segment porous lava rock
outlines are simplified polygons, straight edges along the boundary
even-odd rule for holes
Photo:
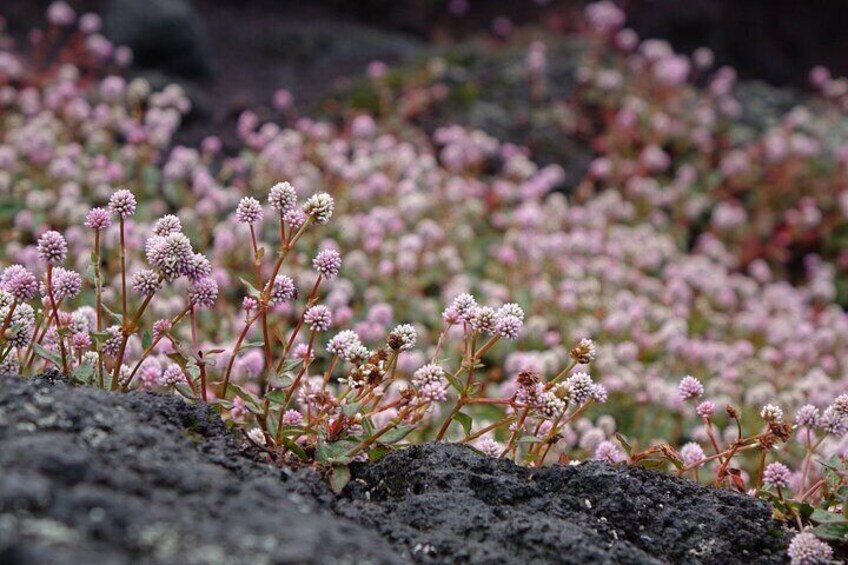
[[[177,396],[145,393],[112,394],[94,389],[71,387],[55,375],[43,378],[0,377],[0,562],[5,564],[244,563],[764,563],[785,563],[786,533],[771,517],[768,506],[751,498],[641,469],[595,463],[530,469],[484,456],[459,445],[429,444],[398,451],[375,463],[353,465],[351,481],[339,496],[333,494],[317,471],[280,469],[257,460],[238,432],[224,424],[210,407],[187,404]]]

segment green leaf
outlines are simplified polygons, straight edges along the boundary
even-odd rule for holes
[[[621,444],[628,456],[632,456],[632,450],[633,450],[632,446],[621,433],[615,432],[615,436],[618,442]]]
[[[48,350],[39,344],[34,344],[34,350],[37,355],[42,358],[52,363],[57,367],[62,367],[62,361],[60,355],[54,352]]]
[[[284,436],[280,438],[280,443],[284,445],[287,449],[300,459],[305,462],[309,461],[309,458],[307,454],[303,449],[303,448],[290,438]]]
[[[142,335],[142,346],[145,351],[149,349],[152,344],[152,336],[149,331],[145,330]]]
[[[330,474],[330,486],[334,493],[338,495],[342,492],[345,486],[349,483],[351,476],[348,466],[344,465],[335,465]]]
[[[453,418],[461,424],[466,435],[470,435],[471,430],[473,421],[470,415],[461,412],[457,412]]]
[[[278,404],[282,405],[286,403],[286,392],[281,389],[277,389],[269,392],[265,395],[265,399],[274,404]]]
[[[451,374],[446,372],[445,375],[446,378],[455,390],[460,393],[462,392],[462,386],[455,376]]]
[[[196,399],[192,390],[187,384],[183,383],[177,383],[175,386],[176,390],[184,397],[188,399]]]
[[[266,247],[262,246],[257,249],[256,258],[256,259],[261,261],[264,257],[266,252]]]
[[[848,523],[848,521],[843,515],[820,509],[814,509],[810,517],[811,520],[819,524],[831,524]]]
[[[191,378],[195,381],[199,378],[201,373],[200,368],[197,363],[194,359],[189,359],[186,364],[185,370],[189,373]]]
[[[118,325],[123,325],[123,319],[122,315],[115,312],[110,309],[104,304],[102,306],[108,315],[113,318]]]
[[[814,528],[812,531],[816,536],[824,540],[838,541],[843,542],[848,541],[848,523],[828,523],[826,524],[822,524]]]
[[[377,445],[372,447],[368,452],[369,461],[373,462],[377,462],[386,456],[391,451],[387,448],[382,446]]]
[[[82,384],[88,384],[91,380],[94,374],[94,367],[87,363],[84,363],[74,368],[72,375],[72,378],[76,381]]]
[[[327,443],[323,438],[319,438],[316,450],[316,461],[320,463],[325,463],[346,464],[350,462],[350,458],[346,455],[349,451],[356,447],[357,442],[343,440],[331,443]]]
[[[254,298],[260,299],[262,293],[257,289],[249,282],[245,278],[239,277],[240,282],[246,286],[248,291],[248,295]]]
[[[242,344],[238,351],[239,353],[247,349],[256,348],[260,348],[264,346],[264,342],[260,341],[253,341]]]
[[[258,398],[249,392],[243,389],[239,386],[233,383],[229,383],[229,388],[233,390],[235,394],[244,400],[247,404],[248,408],[252,407],[259,408],[260,402]]]
[[[391,444],[401,440],[414,429],[412,426],[405,424],[401,424],[382,435],[379,439],[380,443],[385,444]]]
[[[347,405],[342,406],[342,411],[345,416],[349,418],[360,411],[360,404],[358,403],[345,404]]]

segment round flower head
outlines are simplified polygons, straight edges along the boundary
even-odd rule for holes
[[[680,449],[680,453],[683,460],[683,464],[686,466],[690,466],[704,459],[706,455],[700,445],[694,442],[689,442]]]
[[[145,296],[150,296],[156,293],[161,287],[160,275],[152,270],[142,270],[134,274],[131,281],[131,286],[134,291],[140,295]]]
[[[795,417],[795,421],[797,425],[803,427],[814,428],[819,425],[820,415],[818,408],[812,405],[808,404],[798,408]]]
[[[313,260],[313,267],[321,274],[324,279],[329,280],[333,279],[338,275],[342,262],[339,252],[334,249],[327,249],[319,252]]]
[[[783,421],[783,412],[781,408],[776,405],[768,404],[763,407],[760,413],[760,415],[765,421],[779,423]]]
[[[787,467],[781,463],[777,462],[773,462],[766,467],[763,473],[763,482],[767,485],[773,486],[777,488],[785,488],[788,486],[791,473]]]
[[[426,403],[442,402],[447,399],[447,381],[424,383],[422,386],[418,388],[418,395],[421,400]]]
[[[500,315],[496,323],[495,332],[499,336],[509,340],[514,340],[518,338],[523,324],[522,320],[513,315]]]
[[[523,322],[525,318],[525,314],[522,308],[518,304],[512,303],[506,303],[499,308],[498,312],[498,316],[502,317],[507,316],[513,316],[517,318]]]
[[[702,418],[708,418],[712,415],[715,410],[715,404],[711,401],[702,401],[696,408],[696,413]]]
[[[218,297],[218,286],[216,280],[210,277],[204,277],[193,282],[189,288],[188,294],[191,303],[200,308],[209,308],[214,304]]]
[[[577,372],[567,378],[563,384],[569,395],[569,400],[577,405],[581,405],[595,397],[595,384],[589,374],[584,372]]]
[[[161,218],[154,224],[153,233],[158,236],[163,237],[167,236],[173,233],[181,233],[183,228],[180,220],[176,215],[169,214]]]
[[[829,406],[823,413],[819,423],[820,427],[826,432],[838,438],[842,437],[848,433],[848,417],[842,416],[835,410],[833,406]]]
[[[72,335],[71,340],[71,344],[74,350],[79,353],[82,353],[88,350],[92,346],[92,341],[88,333],[82,332],[77,332]]]
[[[704,388],[699,380],[691,376],[685,376],[680,382],[678,388],[678,394],[682,400],[688,400],[700,397],[704,392]]]
[[[351,330],[345,330],[335,335],[327,344],[327,349],[330,353],[344,357],[347,350],[351,347],[361,345],[361,341],[359,335],[355,332]]]
[[[440,383],[445,381],[445,371],[441,366],[434,364],[427,364],[416,370],[413,374],[412,381],[415,386],[421,389],[425,384],[435,382]]]
[[[848,417],[848,394],[841,394],[833,401],[832,406],[835,412],[844,417]]]
[[[155,321],[152,327],[152,336],[154,340],[159,339],[167,334],[170,330],[172,325],[170,320],[166,319],[162,319]]]
[[[53,276],[54,298],[59,299],[70,299],[76,297],[80,292],[82,285],[82,280],[80,275],[74,271],[67,270],[58,266],[55,271]]]
[[[34,298],[38,290],[38,283],[36,277],[21,265],[12,265],[3,271],[2,279],[0,279],[0,287],[4,290],[12,295],[14,299],[20,302],[26,302]]]
[[[123,219],[125,219],[135,214],[137,205],[136,199],[132,192],[126,189],[122,189],[115,192],[111,197],[109,203],[109,211]]]
[[[242,304],[242,309],[247,312],[251,311],[258,306],[258,299],[251,297],[244,297]]]
[[[108,229],[112,224],[110,212],[106,208],[98,207],[90,210],[86,216],[85,225],[88,228],[95,231],[102,231]]]
[[[296,230],[300,228],[306,221],[307,215],[299,208],[294,208],[287,211],[283,214],[283,220],[287,225]]]
[[[451,307],[454,311],[456,316],[463,321],[467,321],[473,314],[477,307],[477,303],[473,296],[467,293],[463,293],[454,298]]]
[[[184,267],[182,270],[182,274],[192,281],[202,278],[211,276],[212,271],[211,262],[203,255],[198,253],[193,255],[186,262]]]
[[[796,535],[792,540],[788,548],[787,553],[790,559],[790,565],[821,565],[833,562],[833,550],[828,544],[820,540],[812,532],[803,532]]]
[[[236,221],[246,224],[253,224],[261,221],[263,213],[261,203],[253,197],[243,197],[239,203],[235,215]]]
[[[65,238],[59,233],[55,231],[47,231],[39,239],[37,245],[38,254],[41,260],[52,265],[57,265],[63,263],[66,257],[68,249]]]
[[[118,354],[122,341],[122,335],[121,327],[116,324],[105,329],[110,336],[102,343],[101,350],[104,355],[110,358],[115,358]]]
[[[401,351],[407,351],[413,348],[417,340],[417,332],[413,326],[409,324],[402,324],[395,327],[390,333],[387,339],[387,344],[391,349]]]
[[[503,448],[498,442],[488,437],[484,437],[479,440],[475,447],[485,455],[491,457],[498,457]]]
[[[163,371],[160,377],[160,384],[164,387],[171,387],[184,382],[185,378],[181,368],[177,365],[171,364]]]
[[[595,359],[597,352],[595,344],[591,339],[583,338],[571,349],[570,354],[572,359],[581,364],[586,364],[590,363]]]
[[[317,224],[325,224],[329,222],[334,210],[334,200],[328,193],[319,193],[310,197],[303,205],[303,210],[306,215],[313,218]]]
[[[594,459],[600,461],[604,461],[613,464],[621,462],[625,460],[625,456],[617,445],[609,441],[602,441],[595,450]]]
[[[288,426],[299,426],[303,424],[304,418],[302,414],[298,411],[293,409],[288,409],[283,415],[282,421],[283,425]]]
[[[72,25],[76,18],[76,14],[69,4],[61,0],[59,0],[50,4],[47,11],[47,19],[50,24],[59,27],[68,27]]]
[[[166,236],[154,236],[148,239],[145,246],[147,261],[162,272],[166,280],[170,282],[183,274],[193,257],[194,253],[189,239],[183,233],[172,233]]]
[[[323,305],[317,305],[309,308],[304,314],[304,322],[309,326],[312,331],[326,331],[332,326],[332,314],[329,308]]]
[[[474,331],[492,336],[496,332],[497,316],[496,312],[491,307],[485,306],[479,306],[474,308],[472,313],[468,319],[468,321]]]
[[[287,302],[297,297],[297,289],[293,280],[288,275],[278,275],[275,279],[271,291],[269,302],[272,305],[283,303]]]
[[[297,193],[293,186],[288,182],[281,182],[273,186],[269,191],[268,200],[269,205],[281,215],[293,209],[297,206]]]

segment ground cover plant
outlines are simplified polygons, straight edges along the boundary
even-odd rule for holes
[[[131,56],[99,35],[97,15],[78,16],[62,2],[51,5],[45,30],[30,34],[30,45],[20,49],[5,35],[0,42],[0,262],[0,367],[27,377],[55,368],[83,384],[118,392],[134,389],[165,391],[211,405],[244,429],[246,440],[280,464],[321,466],[336,489],[345,487],[351,461],[379,460],[390,448],[428,441],[455,441],[532,467],[592,459],[652,467],[771,500],[777,514],[799,529],[789,553],[796,564],[830,560],[833,550],[820,539],[844,543],[848,529],[846,470],[848,317],[836,302],[839,261],[827,243],[841,221],[825,204],[841,181],[824,141],[838,140],[836,121],[798,107],[773,128],[734,139],[733,120],[741,110],[732,93],[732,70],[720,70],[698,87],[686,80],[709,57],[703,53],[690,59],[621,30],[624,16],[608,1],[590,5],[569,114],[590,123],[595,158],[584,178],[570,178],[559,164],[539,165],[524,147],[454,123],[429,130],[412,125],[379,64],[369,70],[388,117],[348,109],[340,121],[262,121],[249,110],[238,121],[239,153],[224,154],[215,136],[196,147],[173,146],[172,138],[191,103],[179,86],[156,91],[143,79],[126,80],[118,72]],[[532,44],[520,80],[532,100],[545,100],[545,46]],[[828,111],[837,112],[839,82],[817,70],[816,81],[829,92]],[[787,254],[800,239],[812,250],[796,270],[786,269]],[[425,88],[413,83],[404,100]],[[775,159],[773,143],[786,149]]]

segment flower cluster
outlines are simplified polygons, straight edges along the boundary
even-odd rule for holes
[[[836,303],[844,259],[836,244],[848,205],[838,181],[846,160],[840,144],[836,81],[821,71],[814,78],[825,96],[821,115],[803,106],[769,121],[760,131],[740,130],[732,69],[710,70],[709,52],[682,57],[660,41],[639,41],[611,1],[590,5],[577,57],[559,57],[560,46],[535,42],[513,59],[523,71],[510,73],[516,101],[526,96],[531,135],[552,135],[560,149],[587,137],[598,152],[584,176],[535,160],[527,149],[451,122],[427,134],[413,126],[413,118],[438,113],[455,78],[446,60],[437,60],[394,93],[375,67],[372,82],[381,92],[379,113],[348,112],[335,123],[300,119],[285,127],[245,111],[236,128],[243,149],[225,157],[214,137],[193,148],[173,145],[173,136],[190,104],[179,87],[154,92],[148,83],[101,72],[125,54],[105,45],[93,22],[56,3],[48,15],[52,24],[85,40],[49,46],[61,64],[40,71],[0,40],[0,203],[13,211],[0,217],[0,355],[0,369],[28,374],[56,366],[79,382],[116,390],[159,390],[210,403],[249,430],[249,439],[285,463],[300,459],[335,466],[380,454],[389,446],[411,441],[452,440],[533,466],[586,459],[654,466],[767,498],[804,529],[812,519],[832,519],[848,453],[847,315]],[[788,555],[797,564],[830,558],[830,548],[806,532],[795,537]],[[572,94],[557,93],[558,60],[578,61]],[[569,164],[563,154],[546,160]],[[808,514],[806,504],[828,515]]]

